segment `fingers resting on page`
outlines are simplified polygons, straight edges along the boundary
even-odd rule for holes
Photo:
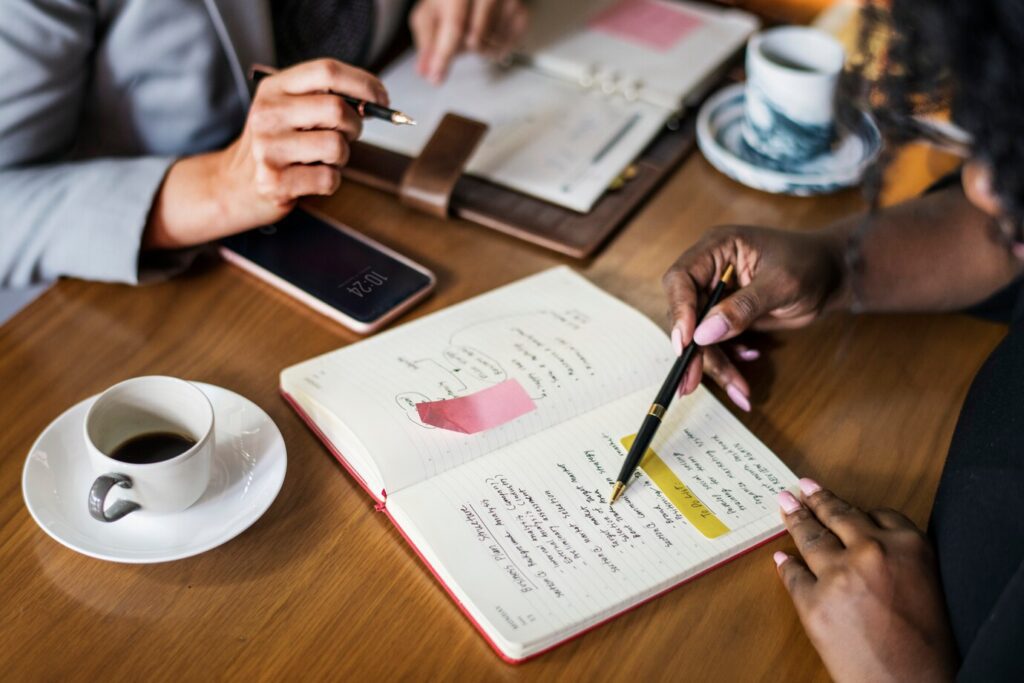
[[[436,84],[443,81],[455,56],[464,51],[472,51],[497,59],[504,59],[523,37],[529,22],[529,13],[523,0],[419,0],[410,17],[410,26],[418,53],[417,70],[424,77]]]
[[[955,664],[955,652],[932,549],[925,536],[909,518],[891,509],[863,511],[808,478],[799,481],[799,497],[785,490],[777,496],[781,514],[799,555],[779,551],[773,555],[777,571],[792,599],[800,619],[834,680],[951,680]]]

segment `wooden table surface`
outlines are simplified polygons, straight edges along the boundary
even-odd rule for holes
[[[64,280],[0,329],[0,486],[0,649],[5,679],[95,679],[105,676],[164,679],[374,678],[495,680],[560,679],[825,680],[827,674],[803,633],[773,566],[772,552],[793,547],[786,539],[777,540],[548,654],[519,666],[506,665],[493,653],[382,514],[276,393],[280,369],[355,341],[357,337],[227,264],[216,263],[167,283],[136,288]],[[278,498],[262,518],[239,537],[197,557],[163,564],[134,566],[93,560],[64,548],[35,526],[19,493],[24,460],[38,433],[64,409],[122,379],[142,374],[168,374],[221,385],[249,397],[269,413],[283,432],[289,456],[288,475]],[[767,357],[747,366],[754,389],[754,412],[740,418],[797,473],[817,478],[862,506],[892,506],[925,523],[961,400],[976,369],[1004,333],[1001,327],[954,315],[872,317],[835,316],[803,331],[766,338]],[[658,279],[674,258],[712,224],[745,221],[807,230],[862,207],[856,192],[820,199],[780,198],[745,189],[714,172],[698,154],[691,157],[632,222],[592,261],[575,265],[593,281],[662,323],[666,307]],[[567,260],[473,225],[426,218],[373,191],[349,184],[323,206],[334,215],[433,268],[440,278],[437,293],[404,319],[420,316]]]

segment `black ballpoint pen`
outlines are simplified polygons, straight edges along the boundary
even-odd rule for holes
[[[368,116],[388,121],[396,125],[416,125],[416,121],[405,113],[368,101],[342,94],[338,95],[363,118]],[[254,86],[267,76],[271,75],[275,71],[269,67],[255,66],[250,71],[251,80]]]
[[[697,347],[696,343],[691,341],[673,364],[666,379],[661,387],[630,448],[613,488],[609,503],[613,504],[622,494],[630,478],[642,459],[662,422],[664,415],[676,392]],[[698,325],[704,318],[710,309],[719,302],[726,286],[731,279],[734,271],[733,265],[729,265],[724,272],[697,320]]]

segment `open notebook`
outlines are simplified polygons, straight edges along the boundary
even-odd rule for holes
[[[541,273],[372,338],[282,371],[281,391],[388,515],[487,640],[507,660],[518,661],[552,647],[776,536],[782,530],[774,494],[795,485],[796,477],[704,388],[672,405],[642,470],[613,508],[606,499],[626,453],[623,441],[635,432],[673,359],[668,338],[652,321],[563,266]],[[415,404],[470,395],[513,380],[527,392],[535,409],[492,429],[466,435],[422,422]]]
[[[381,121],[366,120],[361,140],[367,143],[408,156],[418,156],[445,114],[454,113],[489,124],[489,131],[468,164],[467,172],[508,188],[585,214],[691,96],[701,91],[758,26],[756,18],[744,12],[695,3],[660,0],[541,0],[531,4],[532,28],[519,60],[507,69],[470,54],[456,59],[444,84],[435,88],[416,73],[414,53],[406,54],[381,74],[394,102],[417,119],[419,125],[397,128]]]

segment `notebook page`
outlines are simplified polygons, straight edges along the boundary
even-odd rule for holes
[[[652,447],[705,508],[728,531],[709,539],[641,472],[615,506],[608,506],[608,493],[626,454],[618,440],[635,432],[657,387],[649,387],[389,497],[388,510],[461,602],[507,655],[517,659],[552,645],[721,562],[782,530],[774,494],[796,485],[796,477],[704,388],[672,405]]]
[[[528,278],[353,345],[283,371],[282,388],[293,395],[305,395],[349,428],[376,465],[388,494],[425,479],[657,381],[664,377],[674,357],[665,333],[643,315],[595,286],[564,266]],[[472,435],[435,428],[421,422],[415,404],[467,395],[512,378],[521,383],[537,409],[495,428]],[[344,453],[348,444],[334,444]]]
[[[632,162],[661,128],[671,111],[646,104],[582,89],[575,82],[570,83],[519,67],[503,69],[475,55],[465,55],[455,59],[446,82],[438,87],[430,84],[415,72],[415,56],[410,52],[381,75],[395,105],[415,118],[418,125],[396,127],[380,120],[366,119],[361,141],[413,157],[419,154],[446,113],[456,113],[489,125],[489,129],[467,166],[467,172],[512,189],[581,212],[587,212],[628,164]]]

